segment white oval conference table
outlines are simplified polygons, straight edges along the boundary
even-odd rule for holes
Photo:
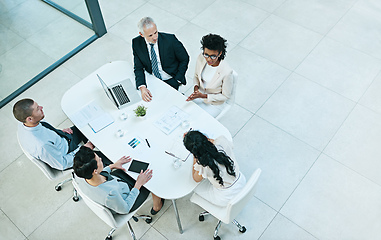
[[[64,112],[68,117],[95,146],[112,161],[115,162],[123,156],[128,156],[149,163],[149,169],[153,169],[153,178],[144,186],[160,198],[172,200],[180,233],[183,233],[181,224],[175,200],[191,193],[197,185],[192,176],[192,168],[193,158],[192,154],[178,169],[174,167],[174,157],[169,155],[164,151],[170,152],[183,159],[187,157],[189,153],[182,144],[183,134],[191,128],[199,130],[207,134],[210,139],[222,135],[232,140],[230,132],[219,122],[199,107],[194,102],[186,102],[186,97],[159,79],[147,73],[146,77],[147,85],[153,96],[152,102],[144,102],[143,100],[119,110],[107,96],[98,79],[97,74],[109,85],[129,78],[135,87],[133,68],[127,61],[115,61],[104,65],[69,89],[64,95],[61,101],[61,106]],[[78,116],[89,103],[94,103],[112,118],[114,122],[101,130],[95,133],[89,125],[78,121]],[[154,123],[159,119],[174,105],[187,114],[186,120],[190,124],[181,124],[168,135],[159,129]],[[143,119],[137,118],[133,111],[137,106],[142,104],[147,107],[147,116]],[[128,144],[134,138],[139,140],[140,144],[133,148]],[[130,176],[136,179],[139,174],[127,171]],[[122,130],[125,134],[121,137],[117,135],[118,130]],[[129,117],[125,120],[120,117],[123,113]],[[128,169],[130,162],[123,166]]]

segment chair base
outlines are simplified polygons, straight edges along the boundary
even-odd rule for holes
[[[72,178],[68,178],[70,179],[67,179],[58,183],[55,187],[56,192],[57,191],[59,191],[63,188],[62,187],[64,184],[69,182],[72,181]],[[72,198],[75,202],[79,201],[79,198],[76,190],[73,187],[73,198]]]
[[[246,232],[246,227],[241,225],[237,220],[233,219],[232,223],[240,230],[238,231],[242,233]],[[221,225],[221,220],[219,220],[216,227],[215,226],[214,236],[214,240],[218,240],[222,239],[218,236],[218,231]],[[205,211],[199,214],[199,221],[204,221],[206,215],[210,215],[210,213],[206,211]]]
[[[73,179],[70,178],[68,179],[67,179],[59,183],[55,186],[55,190],[58,191],[60,191],[62,189],[62,185],[66,183],[71,181]]]
[[[136,215],[138,216],[133,216],[132,219],[136,222],[140,221],[138,220],[140,219],[144,219],[147,224],[151,223],[152,221],[152,217],[147,215]],[[130,221],[127,221],[127,225],[131,236],[133,240],[136,240],[136,237],[134,232],[129,222]],[[105,239],[106,240],[112,240],[112,234],[115,232],[116,228],[112,228]]]

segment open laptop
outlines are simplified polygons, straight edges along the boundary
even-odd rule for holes
[[[118,109],[125,107],[140,101],[140,98],[138,94],[130,80],[131,79],[127,79],[115,84],[108,86],[107,85],[97,73],[97,76],[106,94],[111,101],[115,104]]]

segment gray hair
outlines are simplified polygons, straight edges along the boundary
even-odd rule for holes
[[[144,27],[149,28],[153,27],[154,23],[155,24],[154,20],[150,17],[145,17],[143,18],[139,21],[137,26],[138,26],[139,30],[143,35],[144,33],[143,27],[144,29]]]

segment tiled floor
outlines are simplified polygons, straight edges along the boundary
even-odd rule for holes
[[[20,87],[32,78],[79,45],[90,37],[94,35],[93,31],[72,19],[40,0],[0,0],[0,101]],[[86,11],[86,7],[83,0],[73,0],[62,2],[62,0],[56,0],[56,1],[83,18],[88,19],[88,14],[81,11]]]
[[[380,239],[381,231],[381,89],[381,1],[373,0],[155,0],[148,1],[137,0],[100,0],[109,33],[92,44],[18,98],[31,97],[45,107],[46,119],[56,126],[67,126],[71,124],[60,108],[61,97],[68,88],[105,63],[115,60],[132,61],[131,40],[137,33],[136,22],[147,14],[156,20],[159,30],[175,33],[188,50],[192,59],[186,76],[191,83],[201,36],[212,31],[227,38],[229,43],[227,60],[239,75],[236,102],[230,113],[221,120],[233,135],[236,156],[244,174],[248,177],[258,166],[263,170],[256,195],[237,219],[247,227],[247,232],[241,235],[233,225],[222,225],[219,235],[224,239],[302,239]],[[110,228],[96,217],[81,201],[74,203],[71,199],[71,186],[65,186],[61,192],[55,192],[53,187],[56,182],[49,182],[35,166],[22,154],[16,139],[16,122],[10,112],[14,101],[0,110],[2,125],[0,129],[0,239],[103,239]],[[204,223],[198,222],[197,214],[202,210],[190,202],[189,196],[177,201],[185,232],[180,236],[169,200],[150,226],[143,222],[131,223],[139,239],[211,239],[217,219],[209,216]],[[129,239],[127,226],[115,231],[114,239]],[[139,212],[149,213],[149,203]]]

